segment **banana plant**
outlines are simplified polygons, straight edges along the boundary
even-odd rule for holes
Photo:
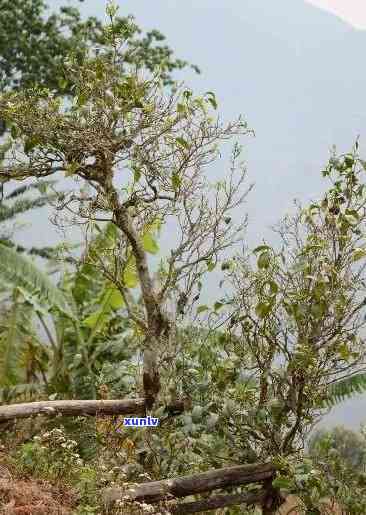
[[[123,311],[124,301],[121,293],[111,281],[101,275],[92,262],[94,258],[103,254],[103,249],[115,247],[117,240],[115,227],[109,224],[92,241],[81,265],[75,272],[64,272],[59,284],[55,285],[43,270],[37,267],[28,256],[22,254],[0,242],[0,290],[5,298],[3,304],[4,308],[0,323],[0,385],[3,395],[12,387],[14,392],[32,390],[37,382],[41,382],[48,392],[74,396],[96,396],[96,377],[104,361],[130,357],[124,348],[115,344],[122,333],[131,334],[129,321]],[[130,287],[137,286],[132,279],[137,275],[134,267],[129,263],[124,273]],[[29,373],[30,363],[33,363],[33,372]],[[37,324],[41,326],[42,331],[37,330]]]
[[[40,375],[44,383],[46,378],[45,371],[45,362],[51,355],[51,351],[47,346],[43,346],[34,324],[34,316],[45,317],[49,313],[59,311],[74,320],[75,318],[72,308],[63,292],[54,285],[46,274],[36,267],[29,258],[19,253],[16,249],[0,242],[0,290],[3,298],[0,325],[0,387],[8,391],[10,387],[29,384]]]
[[[353,397],[358,394],[365,393],[366,391],[366,372],[361,372],[352,376],[338,381],[329,386],[327,392],[327,397],[326,402],[327,406],[332,407],[344,401]]]

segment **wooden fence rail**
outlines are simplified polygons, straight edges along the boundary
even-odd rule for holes
[[[107,506],[117,501],[127,502],[136,502],[152,504],[159,502],[168,502],[175,499],[207,492],[218,489],[260,483],[269,484],[269,490],[263,489],[257,492],[232,495],[222,495],[206,499],[169,506],[169,510],[174,514],[191,513],[215,509],[236,504],[244,504],[265,503],[268,493],[273,493],[270,486],[275,474],[275,470],[272,464],[250,464],[223,468],[190,476],[138,484],[134,488],[126,490],[115,488],[108,488],[104,494],[104,501]]]
[[[49,401],[31,402],[29,403],[0,406],[0,423],[14,419],[26,418],[40,414],[47,415],[55,415],[60,414],[64,416],[107,415],[139,414],[143,412],[145,408],[145,399],[141,398],[140,399],[118,400],[67,400]]]
[[[136,415],[145,413],[145,398],[136,398],[138,399],[114,400],[69,400],[47,401],[24,403],[0,406],[0,423],[16,419],[25,418],[41,414],[50,416],[60,414],[64,416],[77,416],[116,415]],[[185,410],[185,401],[178,400],[166,407],[167,413],[179,414]]]

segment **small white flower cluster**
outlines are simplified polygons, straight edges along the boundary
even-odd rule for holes
[[[68,439],[61,428],[56,428],[35,437],[32,439],[39,445],[42,450],[48,450],[50,460],[58,459],[66,464],[81,466],[83,465],[83,461],[80,456],[75,450],[78,444],[75,440]]]

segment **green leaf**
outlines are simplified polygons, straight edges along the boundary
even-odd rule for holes
[[[208,261],[207,262],[207,270],[210,272],[214,270],[216,266],[216,264],[210,260]]]
[[[76,102],[79,107],[81,107],[86,104],[86,103],[88,99],[88,94],[87,96],[86,92],[81,92],[76,98]]]
[[[355,262],[365,257],[366,257],[366,249],[360,248],[356,248],[353,252],[352,257],[352,261]]]
[[[231,266],[232,263],[227,261],[223,263],[222,262],[221,269],[221,270],[225,271],[226,270],[230,270]]]
[[[222,302],[217,301],[216,303],[215,301],[214,308],[214,309],[216,312],[220,310],[224,305]]]
[[[187,108],[184,104],[180,103],[178,103],[177,106],[177,111],[179,114],[183,114],[183,115],[187,113]]]
[[[217,109],[218,105],[215,94],[211,91],[209,91],[205,93],[208,97],[208,101],[212,106],[215,110]]]
[[[206,105],[204,98],[200,97],[197,97],[196,99],[195,97],[194,104],[197,106],[205,113],[207,112]]]
[[[261,254],[260,255],[257,261],[258,268],[261,269],[266,269],[269,267],[270,263],[270,255],[268,251],[266,251]]]
[[[197,314],[199,314],[208,310],[209,309],[207,305],[200,305],[197,309]]]
[[[66,89],[68,85],[68,81],[64,78],[62,78],[58,81],[59,87],[61,90],[65,90]]]
[[[151,234],[152,233],[147,233],[143,235],[142,240],[144,250],[149,253],[154,255],[155,254],[159,251],[159,247],[157,243]]]
[[[103,311],[104,310],[100,309],[90,315],[82,321],[82,325],[87,327],[91,329],[94,329],[103,316]]]
[[[359,220],[359,215],[357,211],[353,209],[346,209],[345,212],[346,215],[350,215],[352,217],[357,221]]]
[[[315,251],[315,252],[323,249],[323,245],[319,244],[314,244],[312,245],[308,244],[310,245],[306,245],[303,250],[303,254],[308,254]]]
[[[269,280],[264,282],[261,288],[261,292],[266,292],[264,293],[269,294],[272,296],[276,296],[279,290],[279,288],[276,282],[272,280]],[[265,289],[268,287],[268,290]]]
[[[181,185],[181,179],[179,175],[175,173],[173,173],[171,178],[173,190],[178,191]]]
[[[346,343],[342,343],[338,348],[338,351],[339,355],[343,360],[348,361],[351,355],[351,353]]]
[[[123,297],[121,293],[117,288],[113,287],[109,288],[111,290],[106,293],[109,297],[109,301],[111,308],[116,310],[121,308],[122,306],[123,308],[124,302]]]
[[[142,242],[144,250],[152,254],[155,254],[160,250],[155,238],[155,235],[159,234],[162,225],[162,221],[160,217],[156,217],[154,220],[148,223],[144,227],[142,237]]]
[[[134,181],[137,182],[140,180],[141,176],[141,171],[135,168],[133,169]]]
[[[186,149],[189,149],[190,147],[189,143],[182,137],[177,137],[175,140],[179,145]]]
[[[256,313],[259,318],[264,319],[271,311],[273,307],[273,303],[259,302],[256,307],[255,310]]]
[[[119,309],[124,305],[124,301],[122,296],[120,292],[112,283],[108,282],[105,287],[98,302],[101,306],[100,308],[83,320],[82,324],[94,330],[94,335],[103,329],[110,319],[113,310]]]
[[[314,302],[311,306],[311,313],[314,317],[319,318],[323,317],[324,313],[325,314],[327,307],[324,301],[319,301],[321,302]]]
[[[39,143],[38,139],[34,137],[33,137],[25,140],[24,145],[24,150],[25,154],[29,154]]]
[[[18,135],[18,131],[16,126],[14,124],[11,128],[11,135],[14,140],[16,139]]]
[[[312,211],[317,211],[321,208],[320,207],[318,204],[313,203],[311,204],[310,205],[308,209],[310,213]]]
[[[136,269],[135,260],[131,257],[129,261],[127,264],[123,273],[123,281],[126,287],[129,288],[134,288],[138,285],[139,281]]]
[[[280,489],[289,490],[292,488],[292,481],[289,479],[284,477],[278,476],[280,477],[275,478],[272,483],[273,487]]]
[[[79,168],[79,164],[75,162],[70,162],[66,167],[65,177],[68,177],[74,175],[75,173]]]
[[[346,168],[350,168],[352,167],[354,163],[354,159],[352,155],[347,155],[344,160],[345,164],[348,167]]]
[[[358,223],[358,219],[354,217],[355,216],[349,214],[345,214],[344,217],[345,220],[352,226],[356,225]]]
[[[277,294],[279,290],[278,286],[276,282],[272,280],[271,280],[266,284],[269,284],[270,289],[270,293],[273,295],[275,295]]]
[[[50,180],[49,182],[45,181],[41,181],[43,182],[36,183],[35,186],[42,195],[46,195],[47,193],[48,188],[50,184]]]
[[[267,245],[261,245],[257,247],[253,250],[253,253],[259,253],[257,252],[267,251],[271,250],[271,247]]]
[[[182,94],[183,98],[188,101],[192,96],[193,95],[192,91],[188,90],[184,90]]]

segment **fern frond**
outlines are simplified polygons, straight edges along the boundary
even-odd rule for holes
[[[29,303],[34,305],[40,311],[44,310],[48,312],[52,309],[58,309],[68,316],[74,319],[74,314],[67,297],[59,288],[53,284],[45,273],[37,268],[27,257],[20,254],[12,248],[0,243],[0,287],[7,287],[12,290],[17,287]]]
[[[4,244],[6,246],[15,250],[20,253],[25,253],[39,257],[48,260],[52,260],[57,261],[59,258],[59,250],[57,246],[53,247],[32,247],[28,248],[18,244],[14,243],[11,239],[4,237],[0,237],[0,244]],[[74,264],[76,260],[70,256],[66,256],[62,258],[62,261],[67,263]]]
[[[5,200],[7,200],[15,198],[22,195],[27,192],[34,190],[38,190],[39,192],[44,194],[49,186],[53,185],[57,182],[55,181],[49,180],[45,180],[43,181],[35,182],[30,184],[24,185],[14,189],[12,192],[5,196]]]
[[[332,407],[352,397],[357,394],[364,393],[366,392],[366,373],[360,373],[336,382],[328,387],[328,392],[327,398],[325,402],[328,407]]]
[[[51,195],[46,195],[33,199],[25,198],[27,199],[20,199],[16,201],[10,206],[4,204],[0,204],[0,223],[10,220],[16,216],[23,213],[34,209],[43,207],[53,200],[57,199],[57,194],[49,194]]]

